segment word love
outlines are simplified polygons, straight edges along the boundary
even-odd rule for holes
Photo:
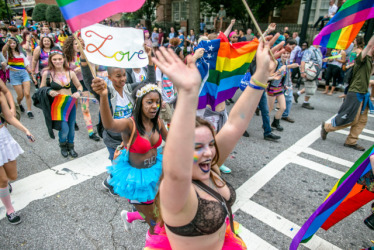
[[[127,55],[127,61],[131,61],[134,57],[136,54],[138,58],[142,60],[147,58],[140,57],[142,56],[140,55],[144,54],[144,50],[140,50],[137,52],[133,52],[131,56],[130,55],[130,51],[125,52],[121,51],[119,51],[115,52],[112,56],[110,56],[103,54],[100,50],[104,45],[106,42],[113,39],[113,35],[109,35],[106,37],[104,37],[91,30],[89,30],[85,32],[86,37],[92,37],[92,33],[93,34],[102,39],[103,39],[102,43],[98,47],[90,42],[86,47],[86,51],[89,53],[93,53],[97,52],[106,58],[110,58],[109,59],[113,58],[118,62],[120,62],[124,60]],[[93,49],[92,50],[89,48],[93,47]]]

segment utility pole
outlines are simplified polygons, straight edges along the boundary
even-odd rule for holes
[[[306,41],[306,37],[308,26],[310,13],[312,2],[312,0],[306,0],[304,12],[302,26],[300,36],[300,43]]]

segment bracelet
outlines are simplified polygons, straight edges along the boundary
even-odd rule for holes
[[[265,89],[259,86],[254,85],[249,82],[248,83],[247,82],[248,86],[254,89],[259,90],[265,90]]]
[[[85,59],[80,59],[81,62],[87,62],[87,60]]]
[[[251,79],[255,85],[256,85],[262,88],[262,89],[266,89],[268,86],[268,84],[265,84],[258,81],[252,77],[251,78]]]
[[[82,91],[80,90],[78,90],[79,95],[82,96]]]

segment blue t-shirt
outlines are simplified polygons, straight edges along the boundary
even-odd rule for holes
[[[184,42],[185,38],[183,34],[181,35],[178,36],[178,37],[181,41],[181,42],[178,47],[183,47],[184,46]]]

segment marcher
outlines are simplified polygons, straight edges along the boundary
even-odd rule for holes
[[[374,35],[369,41],[367,45],[355,60],[352,79],[346,99],[340,108],[337,115],[332,119],[331,123],[322,123],[321,130],[321,138],[325,141],[328,133],[350,127],[350,132],[346,139],[344,146],[361,151],[365,151],[365,148],[357,144],[358,138],[362,131],[365,127],[367,122],[369,108],[371,112],[374,108],[370,100],[370,95],[368,91],[370,79],[370,75],[374,73],[372,71],[373,67],[374,47]]]
[[[33,56],[32,67],[31,67],[33,74],[36,74],[36,77],[38,81],[38,84],[40,84],[43,72],[42,72],[44,68],[48,67],[48,62],[49,54],[51,50],[54,46],[54,43],[51,37],[45,36],[40,39],[40,41],[39,46],[34,49]]]
[[[277,39],[278,35],[270,42],[260,42],[257,52],[258,71],[252,76],[251,86],[245,90],[230,112],[228,121],[216,136],[210,124],[200,119],[195,119],[198,99],[198,93],[201,82],[201,77],[193,61],[189,56],[186,66],[172,51],[161,48],[161,52],[156,52],[158,58],[153,60],[178,88],[178,103],[173,118],[164,153],[163,177],[161,181],[157,203],[159,223],[160,227],[157,235],[147,238],[146,245],[149,249],[174,249],[183,248],[187,245],[192,249],[246,249],[244,242],[238,237],[234,231],[232,214],[230,212],[235,199],[235,192],[233,187],[222,179],[217,168],[223,163],[234,148],[251,120],[264,89],[269,73],[273,71],[276,66],[269,55],[270,45]],[[276,51],[283,45],[273,48],[273,53],[277,58],[281,52]]]
[[[48,68],[43,72],[41,84],[40,88],[50,86],[51,89],[48,89],[47,94],[54,98],[60,95],[66,95],[76,99],[80,98],[83,89],[74,71],[71,71],[65,58],[62,52],[57,46],[51,49],[48,61]],[[74,158],[78,157],[77,153],[74,149],[75,128],[76,112],[76,105],[74,104],[66,121],[62,120],[59,133],[59,144],[61,151],[61,155],[66,158],[69,155]],[[73,84],[74,84],[78,92],[72,93],[71,89]],[[44,98],[48,98],[48,96],[44,96]]]
[[[17,142],[13,139],[4,123],[6,121],[2,118],[0,118],[0,188],[0,198],[6,210],[6,216],[8,220],[11,224],[18,224],[22,222],[20,215],[16,212],[13,206],[11,201],[10,194],[12,190],[12,186],[10,185],[9,181],[15,181],[17,178],[17,163],[16,158],[24,152]],[[3,93],[0,90],[0,111],[4,116],[7,122],[22,132],[26,134],[27,138],[32,142],[35,140],[33,136],[26,127],[23,126],[14,116],[9,108],[9,105]],[[0,80],[2,85],[4,83]]]

